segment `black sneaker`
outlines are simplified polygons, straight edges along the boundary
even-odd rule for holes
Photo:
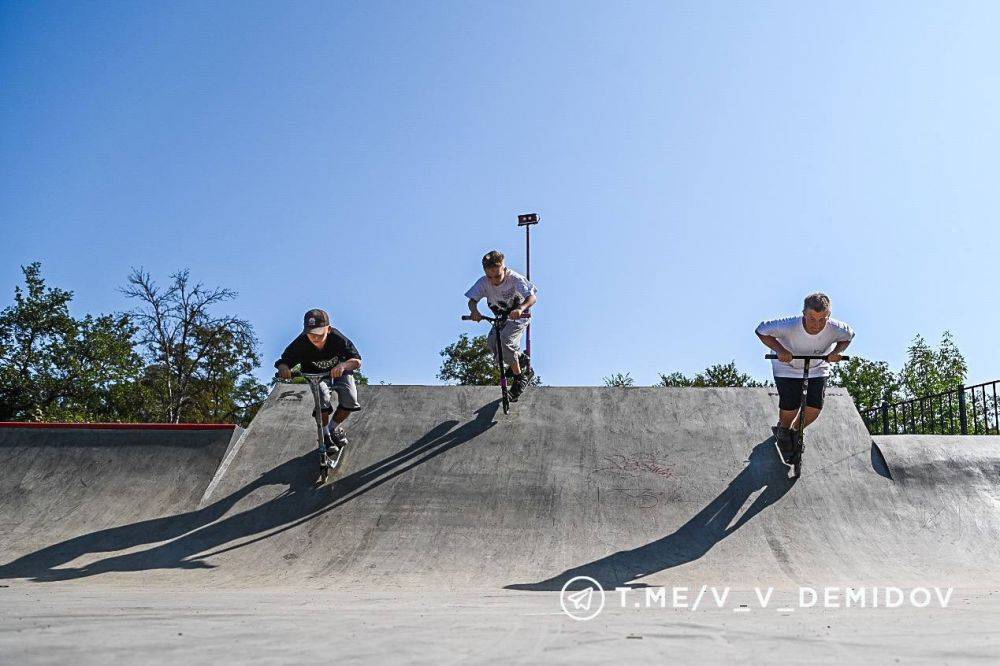
[[[348,445],[349,441],[343,428],[341,427],[336,427],[330,434],[333,443],[338,449],[342,449]]]
[[[523,372],[514,378],[513,384],[510,390],[510,397],[511,401],[517,401],[527,385],[528,380]]]
[[[787,461],[791,461],[791,456],[794,451],[795,445],[795,430],[778,425],[772,428],[780,452],[783,458]]]

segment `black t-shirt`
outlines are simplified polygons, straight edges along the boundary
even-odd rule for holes
[[[283,352],[280,359],[275,364],[276,368],[283,364],[290,368],[301,363],[301,372],[312,373],[317,373],[329,370],[340,363],[350,359],[361,359],[360,354],[353,343],[337,329],[331,327],[324,347],[320,350],[310,341],[305,332],[301,333]]]

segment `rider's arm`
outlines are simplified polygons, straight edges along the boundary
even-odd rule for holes
[[[354,343],[340,331],[334,330],[332,333],[339,339],[338,352],[338,356],[348,358],[336,365],[330,375],[337,378],[345,373],[357,370],[362,366],[361,355]]]
[[[296,359],[296,341],[292,341],[285,349],[282,353],[278,361],[275,362],[274,367],[278,370],[278,374],[284,379],[289,379],[291,376],[291,368],[295,367],[298,363]]]
[[[533,294],[529,294],[528,298],[519,306],[510,312],[510,317],[516,319],[522,317],[527,310],[537,302],[537,297]]]
[[[838,360],[844,350],[851,344],[851,340],[847,340],[838,342],[833,350],[827,357],[828,360],[834,360],[832,357],[838,357],[836,360]]]
[[[362,363],[360,359],[356,358],[351,358],[340,363],[339,365],[344,373],[355,371],[361,368]]]
[[[762,343],[778,354],[786,354],[790,353],[780,342],[777,338],[756,332],[756,334]]]
[[[478,309],[478,299],[474,299],[470,298],[468,301],[468,305],[470,313],[474,320],[478,321],[482,316]]]

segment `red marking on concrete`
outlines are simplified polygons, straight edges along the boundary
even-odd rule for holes
[[[223,430],[227,429],[231,430],[235,428],[235,424],[206,424],[184,423],[175,424],[169,423],[72,423],[50,422],[0,422],[0,428],[64,429],[123,430]]]

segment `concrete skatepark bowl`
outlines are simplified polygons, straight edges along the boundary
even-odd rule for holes
[[[831,390],[821,420],[809,430],[802,477],[790,481],[769,437],[778,399],[769,389],[538,388],[528,391],[507,417],[500,413],[495,387],[362,386],[363,409],[350,423],[351,446],[332,484],[315,485],[314,428],[308,386],[277,385],[248,429],[0,428],[0,587],[0,663],[214,662],[311,663],[345,661],[589,663],[634,657],[722,663],[995,661],[1000,655],[1000,553],[1000,437],[871,437],[846,392]],[[563,610],[568,593],[589,590],[605,601],[594,618],[582,622]]]

